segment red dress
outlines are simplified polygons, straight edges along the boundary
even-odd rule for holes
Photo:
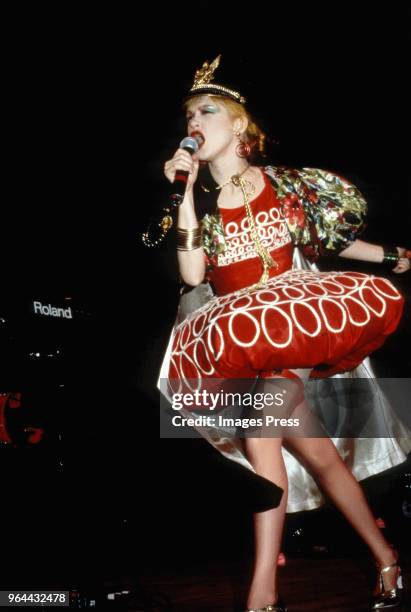
[[[169,380],[179,383],[184,379],[197,380],[196,388],[201,389],[202,381],[209,378],[254,378],[269,372],[303,368],[311,368],[311,377],[331,376],[357,367],[365,357],[382,345],[388,335],[396,329],[402,313],[403,298],[387,279],[356,272],[316,272],[304,270],[292,270],[292,241],[275,192],[265,175],[265,189],[250,204],[261,241],[278,265],[270,269],[270,278],[262,288],[252,290],[246,289],[258,281],[262,273],[262,264],[253,243],[244,206],[233,209],[220,209],[226,243],[225,251],[220,255],[209,279],[218,295],[186,318],[176,328],[172,346]],[[180,386],[173,384],[174,390]]]

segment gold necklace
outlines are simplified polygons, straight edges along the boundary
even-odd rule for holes
[[[215,190],[219,190],[231,183],[236,186],[238,186],[240,177],[248,170],[250,166],[248,165],[241,173],[233,175],[226,181],[222,184],[215,187]]]
[[[246,191],[246,183],[248,182],[241,178],[241,175],[235,175],[230,179],[233,180],[233,184],[240,187],[243,193],[244,203],[249,224],[251,236],[258,254],[263,264],[263,272],[258,282],[248,288],[248,292],[262,287],[267,281],[269,277],[269,269],[274,267],[278,268],[278,264],[267,250],[262,244],[255,225],[255,222],[248,198],[248,194]]]
[[[236,186],[239,186],[239,180],[242,176],[250,168],[249,164],[241,173],[233,175],[226,181],[223,183],[214,187],[214,190],[220,190],[224,187],[231,183]],[[248,181],[243,181],[247,188],[247,192],[248,196],[254,195],[255,191],[255,186],[252,182],[247,180]],[[204,192],[210,193],[211,190],[207,188],[200,182],[201,187]]]

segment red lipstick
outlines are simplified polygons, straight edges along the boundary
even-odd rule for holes
[[[196,130],[192,132],[191,131],[190,136],[196,140],[199,146],[199,148],[204,144],[205,140],[204,136],[200,131]]]

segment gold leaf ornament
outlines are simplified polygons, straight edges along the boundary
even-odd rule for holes
[[[215,71],[218,67],[220,63],[221,55],[218,55],[210,65],[208,61],[204,62],[202,67],[196,71],[194,79],[193,87],[196,87],[210,83],[213,80]]]

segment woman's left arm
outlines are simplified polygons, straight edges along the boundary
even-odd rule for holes
[[[373,244],[357,239],[348,247],[343,250],[339,253],[341,257],[369,262],[382,263],[385,255],[383,246]],[[399,258],[397,263],[393,269],[393,272],[398,273],[402,273],[408,271],[410,268],[410,260],[406,255],[407,252],[405,248],[401,247],[395,247],[398,252]]]

